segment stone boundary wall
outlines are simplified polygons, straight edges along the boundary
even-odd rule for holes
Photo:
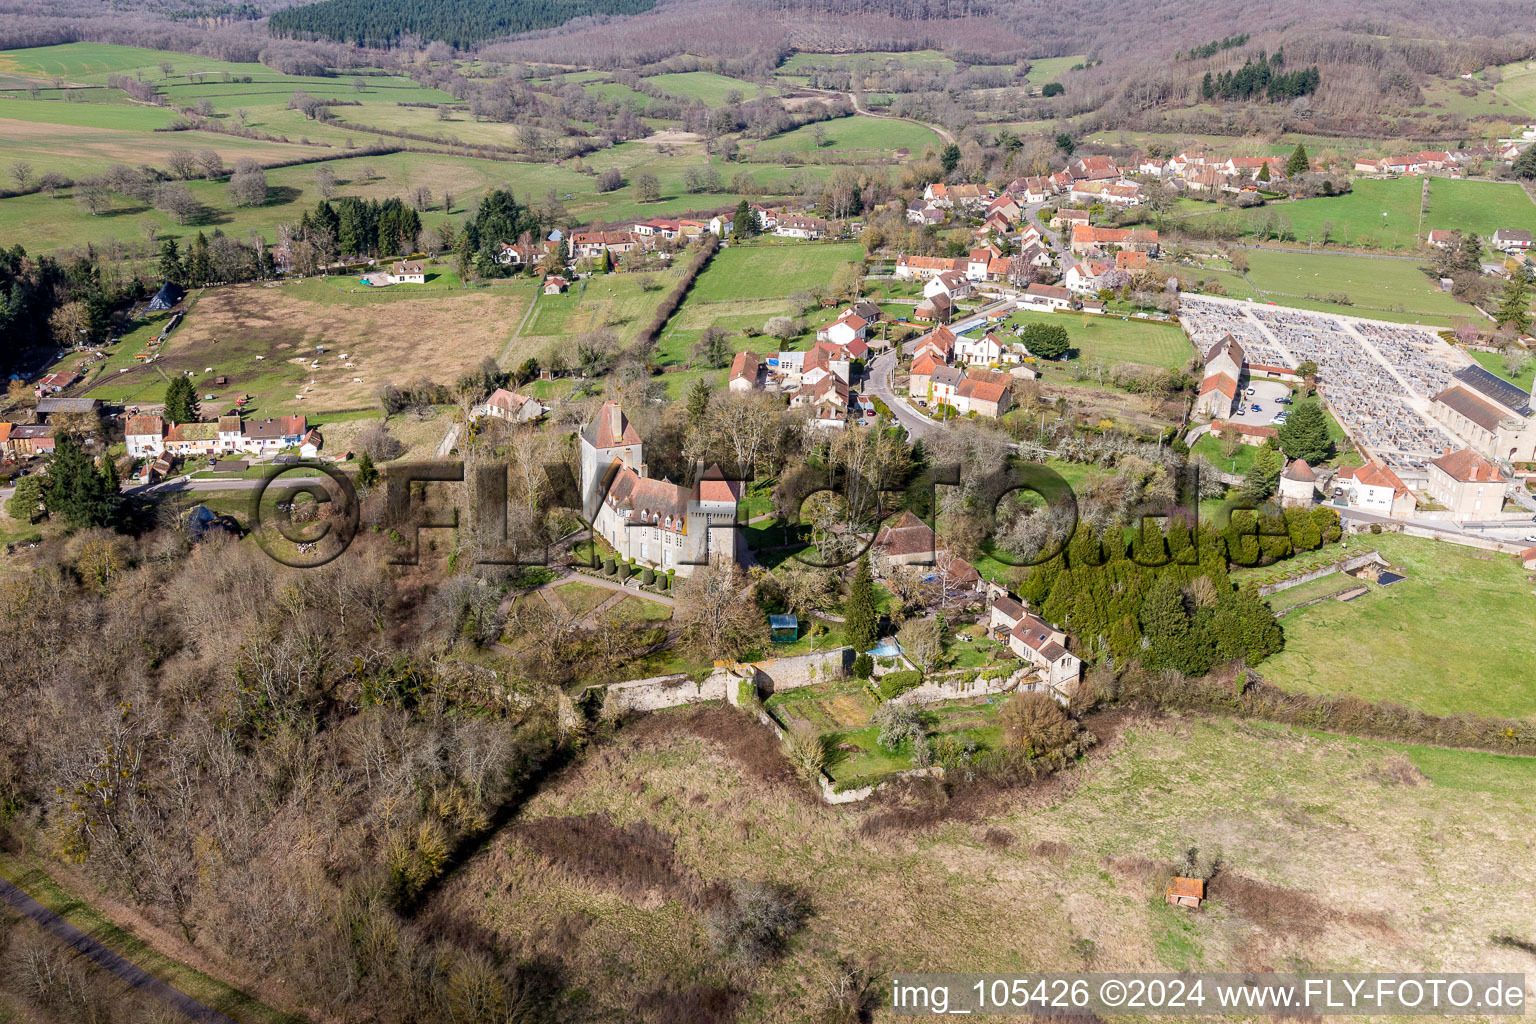
[[[735,678],[718,670],[701,682],[695,683],[685,674],[674,674],[627,681],[608,685],[603,709],[604,715],[614,715],[627,711],[649,711],[726,698],[728,689],[728,681]]]
[[[1386,567],[1388,563],[1373,549],[1364,554],[1340,560],[1307,573],[1258,588],[1258,594],[1266,597],[1327,576],[1339,572],[1348,572],[1374,561]]]

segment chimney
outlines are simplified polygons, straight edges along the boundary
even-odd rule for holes
[[[623,431],[623,415],[620,405],[616,402],[609,402],[610,420],[610,431],[616,444],[622,439]]]

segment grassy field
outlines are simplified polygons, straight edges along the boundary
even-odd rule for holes
[[[514,281],[472,290],[400,285],[386,290],[349,292],[331,282],[308,280],[273,286],[254,284],[208,289],[197,295],[184,320],[170,338],[159,359],[148,365],[134,365],[133,356],[154,328],[129,334],[86,385],[85,393],[111,402],[159,402],[170,377],[190,370],[200,396],[215,394],[214,400],[203,400],[205,415],[227,410],[240,395],[254,396],[247,409],[258,416],[371,408],[377,388],[387,382],[401,383],[423,374],[438,382],[451,383],[487,356],[496,357],[520,320],[535,287],[532,281]],[[209,382],[218,375],[228,378],[227,386],[214,389]]]
[[[1485,369],[1509,381],[1529,393],[1536,384],[1536,360],[1528,361],[1520,373],[1511,375],[1508,371],[1502,354],[1485,352],[1469,351],[1468,353]]]
[[[1061,75],[1075,65],[1082,63],[1086,57],[1080,56],[1041,58],[1031,60],[1027,76],[1028,82],[1037,88],[1059,79]]]
[[[778,91],[774,88],[709,72],[695,71],[649,76],[646,81],[667,92],[684,97],[699,99],[709,107],[725,106],[731,93],[740,93],[743,99],[751,99],[761,94],[773,95]]]
[[[440,892],[432,909],[473,926],[499,947],[559,957],[569,984],[590,995],[573,1020],[641,1019],[657,993],[734,987],[738,972],[710,956],[695,895],[713,883],[744,877],[791,884],[814,910],[784,959],[754,972],[739,1020],[776,1024],[820,1019],[832,963],[864,963],[877,980],[892,971],[1167,970],[1382,970],[1426,963],[1441,969],[1525,970],[1525,954],[1492,944],[1491,935],[1529,934],[1528,914],[1508,894],[1536,887],[1525,822],[1536,807],[1527,760],[1363,742],[1222,719],[1180,718],[1126,724],[1062,784],[979,803],[963,792],[949,813],[915,813],[916,824],[896,824],[878,803],[837,810],[810,799],[775,769],[774,743],[748,731],[758,727],[725,708],[651,715],[601,744],[551,783]],[[1166,906],[1161,895],[1173,861],[1191,846],[1221,857],[1223,870],[1199,913]],[[586,815],[611,822],[613,857],[591,858],[578,828]]]
[[[1413,261],[1343,253],[1299,252],[1251,248],[1243,251],[1250,265],[1246,278],[1267,298],[1284,305],[1321,309],[1370,318],[1382,311],[1394,311],[1421,322],[1446,325],[1452,317],[1471,315],[1472,309],[1438,287]],[[1351,306],[1329,305],[1322,297],[1341,292],[1351,299]],[[1316,300],[1305,300],[1308,295],[1317,296]]]
[[[1513,182],[1461,181],[1435,178],[1431,180],[1429,209],[1425,213],[1424,229],[1455,229],[1474,232],[1486,241],[1497,229],[1506,228],[1536,230],[1536,206],[1521,186]]]
[[[690,294],[690,301],[715,302],[738,299],[769,299],[787,296],[796,291],[827,286],[838,267],[864,259],[863,247],[851,242],[772,245],[732,246],[717,254],[696,282]]]
[[[1286,648],[1259,668],[1265,678],[1282,687],[1320,693],[1351,693],[1368,700],[1391,700],[1438,714],[1466,713],[1515,717],[1536,721],[1536,678],[1528,671],[1529,627],[1536,601],[1524,573],[1511,557],[1432,541],[1384,534],[1367,540],[1408,579],[1345,604],[1328,602],[1292,613],[1285,618]]]
[[[1019,311],[1012,314],[1005,323],[1011,327],[1038,322],[1062,325],[1067,328],[1070,342],[1078,357],[1085,360],[1102,359],[1109,362],[1129,362],[1180,369],[1196,354],[1186,336],[1178,326],[1102,315]]]
[[[928,147],[937,146],[940,137],[930,129],[914,123],[854,115],[799,128],[763,141],[755,147],[755,152],[810,152],[822,150],[903,152],[919,155]],[[825,145],[818,148],[815,139],[818,127],[825,135]]]
[[[1525,114],[1536,114],[1536,61],[1527,61],[1502,66],[1498,69],[1504,80],[1495,88],[1498,94]]]
[[[1536,229],[1536,206],[1518,184],[1507,182],[1462,181],[1443,178],[1430,178],[1428,207],[1420,213],[1425,178],[1405,177],[1393,179],[1356,179],[1349,194],[1278,203],[1246,213],[1247,224],[1262,224],[1272,217],[1287,221],[1298,243],[1321,244],[1325,235],[1335,244],[1371,248],[1408,250],[1418,248],[1429,229],[1468,229],[1486,238],[1500,227]],[[1228,216],[1207,211],[1195,216]]]
[[[646,323],[661,300],[675,284],[678,275],[668,272],[653,274],[617,274],[596,276],[579,282],[563,295],[539,295],[532,314],[520,337],[520,346],[542,357],[557,345],[568,343],[571,337],[589,330],[611,328],[623,343],[632,340]],[[663,286],[659,289],[645,292],[643,284],[648,279]]]

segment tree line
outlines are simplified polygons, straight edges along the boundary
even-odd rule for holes
[[[468,48],[480,40],[558,26],[577,17],[638,14],[654,6],[654,0],[493,0],[450,0],[435,4],[408,3],[403,0],[324,0],[276,12],[269,20],[269,30],[279,36],[331,39],[364,47],[389,48],[398,44],[403,36],[444,41],[458,48]]]

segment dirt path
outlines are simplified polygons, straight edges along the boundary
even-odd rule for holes
[[[906,121],[929,129],[937,133],[946,144],[954,144],[956,140],[952,133],[941,127],[909,118],[886,114],[875,113],[861,106],[855,93],[849,91],[847,95],[856,112],[862,115],[875,118]]]
[[[139,991],[147,993],[166,1005],[174,1008],[192,1020],[210,1022],[214,1024],[239,1024],[235,1020],[206,1006],[177,989],[155,977],[73,926],[4,879],[0,879],[0,897],[17,911],[30,918],[45,930]]]

